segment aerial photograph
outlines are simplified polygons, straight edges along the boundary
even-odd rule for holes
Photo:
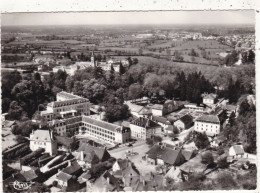
[[[7,13],[1,14],[1,64],[2,178],[2,192],[114,192],[165,191],[218,190],[255,190],[257,186],[256,109],[255,52],[255,10],[250,10],[224,11],[192,11],[94,12]]]

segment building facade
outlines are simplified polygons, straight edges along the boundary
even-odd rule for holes
[[[53,136],[52,131],[44,130],[36,130],[35,132],[34,130],[30,136],[30,148],[32,151],[36,151],[36,150],[41,148],[45,149],[45,152],[50,154],[51,155],[55,155],[57,152],[57,143],[54,139]]]
[[[152,135],[158,135],[162,133],[162,126],[151,120],[143,117],[140,117],[130,122],[131,137],[136,138],[144,139],[151,138]]]
[[[209,136],[214,136],[219,134],[220,132],[220,121],[217,115],[202,115],[202,116],[197,119],[196,119],[195,123],[194,128],[195,131],[203,133],[204,132]]]
[[[131,137],[131,135],[130,128],[120,126],[103,121],[92,118],[85,116],[83,116],[81,126],[79,126],[79,135],[94,137],[95,138],[104,141],[108,143],[125,143],[129,141]]]

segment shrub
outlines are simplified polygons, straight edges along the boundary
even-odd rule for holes
[[[214,163],[214,159],[212,153],[208,152],[205,153],[201,156],[202,160],[201,158],[201,163],[209,165],[213,163]]]
[[[226,173],[221,173],[217,176],[217,180],[216,180],[219,185],[220,183],[221,188],[232,188],[236,187],[237,184],[231,175]]]
[[[220,168],[227,168],[229,165],[227,161],[227,157],[226,157],[219,159],[217,162],[217,166]]]

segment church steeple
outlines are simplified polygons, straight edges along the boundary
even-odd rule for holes
[[[94,51],[92,51],[91,60],[91,64],[93,68],[95,65],[94,55]]]

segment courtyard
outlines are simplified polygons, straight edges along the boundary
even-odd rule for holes
[[[146,141],[142,140],[137,140],[132,146],[132,147],[125,146],[114,149],[108,152],[112,155],[111,156],[116,158],[117,159],[125,159],[126,157],[126,152],[136,152],[135,154],[137,155],[127,156],[130,161],[134,163],[136,167],[139,171],[142,174],[146,174],[151,172],[155,173],[156,171],[156,166],[154,165],[149,164],[144,160],[141,158],[145,156],[146,152],[150,150],[149,144],[148,146],[146,143]]]

